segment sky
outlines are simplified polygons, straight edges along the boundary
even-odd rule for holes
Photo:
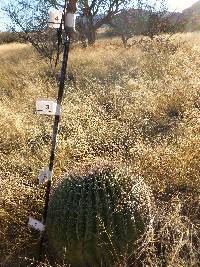
[[[180,12],[186,8],[190,7],[190,6],[196,2],[198,1],[196,0],[166,0],[169,8],[169,11],[173,11]],[[0,0],[0,31],[5,31],[6,29],[6,23],[8,22],[8,18],[6,18],[5,14],[3,14],[2,10],[1,12],[1,8],[4,2],[9,2],[9,0]]]
[[[167,1],[168,3],[169,9],[170,11],[174,11],[175,10],[180,12],[181,11],[189,7],[195,3],[196,2],[198,1],[196,0],[169,0]]]

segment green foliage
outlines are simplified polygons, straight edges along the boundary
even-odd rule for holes
[[[128,40],[134,36],[139,35],[149,36],[152,40],[155,35],[157,35],[164,31],[161,28],[163,17],[167,13],[166,1],[164,0],[159,2],[153,0],[149,6],[149,1],[143,1],[138,0],[136,5],[129,9],[125,9],[111,19],[110,25],[113,31],[121,35],[124,46],[126,46]]]
[[[134,243],[144,230],[144,223],[141,215],[138,210],[138,198],[132,193],[133,184],[132,179],[118,174],[109,168],[103,168],[84,175],[72,175],[66,178],[62,183],[55,191],[51,199],[47,223],[47,232],[51,243],[60,256],[66,258],[66,262],[72,264],[72,266],[112,266],[117,263],[118,264],[124,261],[134,253]]]

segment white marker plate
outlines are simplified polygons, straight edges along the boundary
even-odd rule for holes
[[[53,11],[50,11],[49,16],[48,26],[51,28],[55,28],[56,29],[60,28],[61,18],[62,20],[62,13],[64,12],[57,10]]]
[[[53,101],[49,100],[37,100],[36,103],[36,110],[37,114],[52,115],[60,115],[60,108],[58,104],[57,106],[57,103]]]
[[[71,28],[75,30],[76,22],[76,15],[73,13],[69,13],[68,11],[65,15],[65,27],[67,27]]]
[[[45,225],[39,221],[34,219],[35,218],[29,217],[28,225],[35,229],[36,230],[41,231],[41,232],[45,230]]]
[[[48,180],[51,180],[52,176],[52,172],[48,170],[50,169],[48,168],[42,170],[41,171],[38,178],[39,180],[39,184],[41,184]]]

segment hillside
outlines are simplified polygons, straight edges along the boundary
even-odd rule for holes
[[[188,22],[187,29],[189,31],[191,31],[200,30],[200,1],[198,1],[190,7],[184,10],[183,11],[182,13],[185,17]]]
[[[54,187],[63,180],[66,172],[103,162],[108,162],[113,165],[120,171],[127,171],[133,179],[141,179],[135,186],[148,202],[143,212],[149,211],[150,219],[145,222],[145,234],[134,244],[135,252],[132,257],[136,266],[186,266],[190,267],[199,265],[199,241],[200,231],[199,227],[200,187],[200,109],[199,90],[200,78],[197,74],[200,70],[199,59],[200,55],[199,34],[163,36],[151,41],[147,38],[134,38],[127,49],[122,46],[121,41],[117,39],[98,41],[95,46],[84,49],[75,46],[70,53],[69,72],[73,79],[67,80],[65,97],[62,109],[62,116],[54,176]],[[38,173],[48,163],[52,127],[52,118],[35,114],[35,101],[39,98],[56,99],[57,85],[47,63],[36,54],[30,46],[19,45],[0,46],[0,89],[1,93],[0,104],[0,263],[3,267],[51,266],[68,266],[63,264],[55,265],[56,254],[52,254],[51,248],[47,247],[47,255],[41,264],[37,261],[39,234],[27,227],[28,216],[32,216],[40,220],[43,206],[44,187],[38,185]],[[129,254],[124,260],[130,261]]]
[[[182,13],[186,15],[199,15],[200,13],[200,1],[198,1],[190,7],[184,10],[183,11]]]

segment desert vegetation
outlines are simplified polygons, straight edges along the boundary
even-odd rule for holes
[[[9,32],[0,32],[0,44],[5,44],[17,42],[22,42],[22,39],[20,39],[17,33]]]
[[[94,46],[83,49],[75,45],[71,48],[65,97],[62,112],[62,121],[60,129],[54,177],[51,215],[55,210],[54,208],[59,202],[54,193],[60,191],[64,199],[70,199],[69,193],[62,192],[62,184],[75,188],[82,184],[91,190],[92,186],[86,178],[89,169],[101,169],[101,166],[110,166],[126,179],[119,180],[127,190],[128,184],[133,183],[134,190],[124,191],[127,197],[138,196],[138,213],[145,217],[141,232],[129,245],[129,254],[119,255],[111,266],[199,266],[199,223],[199,194],[200,128],[199,75],[200,37],[198,33],[189,34],[163,35],[153,39],[138,36],[130,39],[128,47],[124,48],[118,38],[97,41]],[[56,99],[57,84],[47,62],[38,55],[28,44],[13,44],[0,47],[0,87],[1,91],[0,108],[0,222],[0,266],[69,266],[67,259],[60,259],[52,248],[47,246],[42,263],[38,261],[39,245],[39,233],[27,227],[28,215],[40,219],[43,207],[44,187],[38,185],[38,172],[48,163],[52,127],[52,117],[35,115],[35,100],[39,98]],[[59,236],[55,227],[51,232],[52,223],[50,227],[50,240],[56,243]],[[73,189],[77,197],[76,201],[80,201],[79,189]],[[49,222],[55,217],[50,215]],[[87,212],[92,208],[88,204]],[[108,196],[104,201],[110,201]],[[75,240],[77,235],[73,232]],[[94,177],[102,177],[98,174]]]

